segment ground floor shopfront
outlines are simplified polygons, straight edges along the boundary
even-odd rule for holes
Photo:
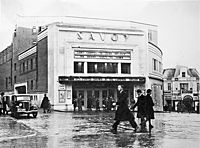
[[[65,98],[68,98],[68,101],[67,110],[73,110],[73,100],[77,98],[78,98],[80,94],[82,97],[82,106],[85,111],[88,107],[88,100],[91,100],[92,108],[95,109],[96,107],[96,101],[99,100],[99,103],[100,109],[103,109],[105,99],[109,99],[115,102],[117,101],[117,87],[119,84],[124,85],[124,90],[127,92],[128,96],[128,100],[131,101],[131,99],[136,99],[136,90],[140,88],[142,91],[145,87],[145,79],[144,77],[130,78],[101,78],[90,78],[90,80],[87,78],[78,78],[80,81],[68,80],[68,77],[60,77],[59,79],[60,84],[65,88],[71,88],[67,90],[65,94],[64,92]],[[64,98],[64,96],[58,95],[63,98]],[[72,99],[69,99],[71,97],[68,95],[71,95]],[[71,92],[73,94],[68,94]],[[59,92],[61,91],[63,90],[59,90]]]
[[[186,94],[188,95],[178,96],[174,96],[171,98],[168,97],[166,100],[166,104],[164,108],[164,109],[169,111],[186,112],[199,112],[199,97],[193,97],[192,95]]]

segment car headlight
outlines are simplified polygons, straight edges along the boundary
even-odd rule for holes
[[[22,107],[22,103],[19,103],[19,107]]]

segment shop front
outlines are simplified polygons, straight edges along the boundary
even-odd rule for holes
[[[83,110],[87,110],[88,108],[88,101],[91,100],[91,105],[92,109],[96,109],[96,103],[97,99],[99,101],[99,105],[101,110],[105,107],[105,101],[107,100],[112,102],[116,102],[117,100],[117,87],[119,84],[124,85],[124,90],[127,92],[129,100],[133,98],[134,98],[134,90],[140,86],[141,85],[145,85],[145,78],[143,77],[82,77],[72,77],[60,76],[59,79],[59,83],[66,86],[72,86],[72,98],[70,102],[72,104],[74,99],[78,98],[78,96],[82,95],[82,104]],[[69,104],[68,106],[73,106]]]

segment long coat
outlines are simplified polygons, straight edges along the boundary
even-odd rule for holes
[[[139,96],[137,101],[132,108],[134,109],[137,105],[138,108],[137,115],[137,118],[142,118],[146,117],[146,99],[144,95],[140,95],[142,96]]]
[[[153,108],[154,104],[152,98],[148,93],[146,96],[146,118],[149,119],[154,119],[154,109]]]
[[[122,121],[129,121],[133,119],[134,117],[130,110],[129,111],[128,102],[127,98],[128,98],[127,94],[123,91],[121,92],[119,92],[118,95],[118,100],[116,104],[118,105],[117,109],[115,113],[115,120]]]
[[[49,101],[48,97],[44,97],[41,104],[41,108],[48,109],[49,107]]]

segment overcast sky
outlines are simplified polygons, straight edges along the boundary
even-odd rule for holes
[[[172,68],[178,65],[182,65],[187,66],[191,68],[196,68],[200,72],[200,1],[198,0],[193,1],[191,0],[186,1],[176,0],[177,1],[172,0],[168,1],[160,0],[155,1],[149,0],[142,1],[140,0],[0,0],[1,10],[0,19],[0,51],[6,48],[11,43],[13,31],[16,24],[21,23],[21,21],[17,15],[26,16],[73,16],[90,17],[112,19],[117,19],[135,21],[144,23],[153,24],[158,26],[158,44],[159,48],[163,51],[163,64],[164,68]],[[39,21],[33,18],[32,21],[34,22]]]

